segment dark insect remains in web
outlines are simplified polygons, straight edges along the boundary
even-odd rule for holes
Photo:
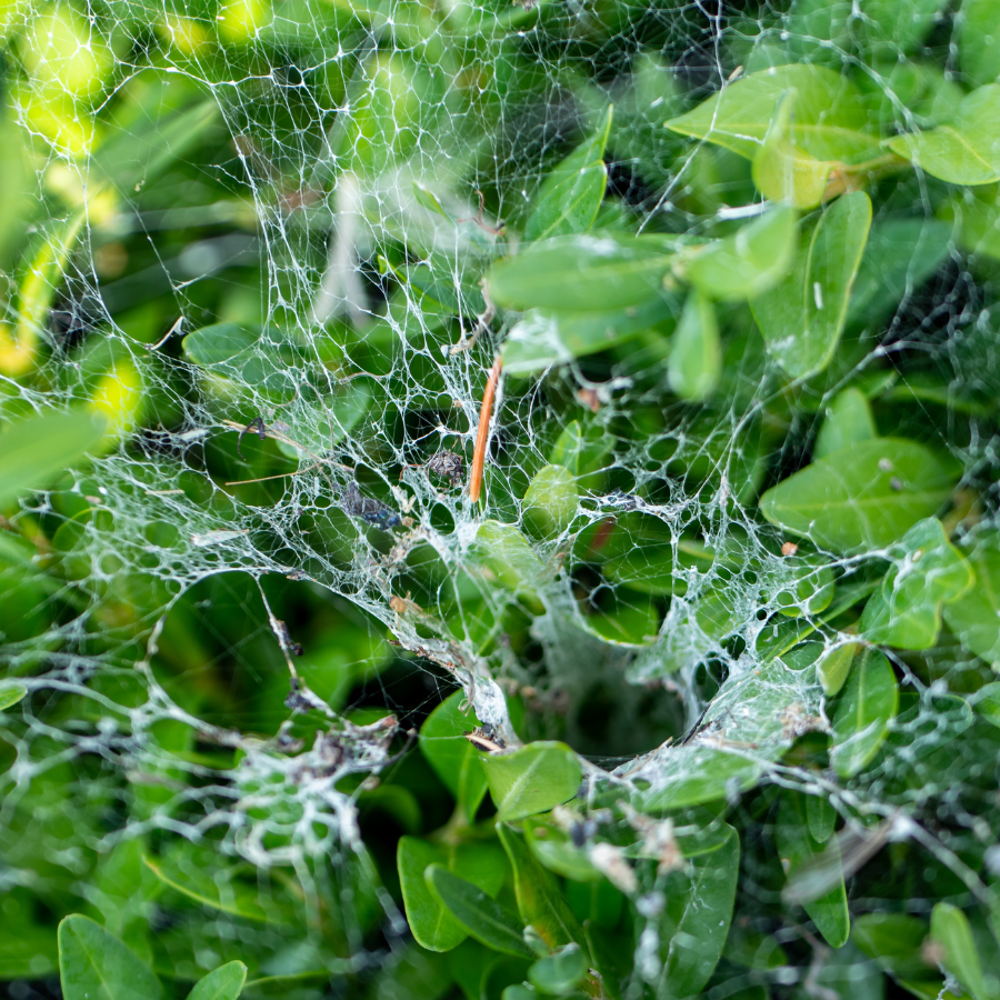
[[[426,469],[450,480],[452,486],[458,485],[464,478],[464,461],[461,455],[448,451],[443,451],[436,454],[426,462]]]
[[[357,517],[374,526],[386,531],[403,523],[401,517],[393,510],[375,499],[362,496],[356,481],[347,486],[342,498],[342,508],[349,516]]]

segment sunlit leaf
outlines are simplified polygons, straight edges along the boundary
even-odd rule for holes
[[[972,92],[965,98],[953,123],[939,126],[929,132],[915,132],[890,140],[886,145],[898,155],[912,160],[915,166],[940,179],[954,184],[979,185],[1000,181],[1000,84],[991,83]]]
[[[880,438],[851,445],[814,462],[767,491],[760,499],[760,510],[768,520],[797,535],[807,536],[818,546],[842,553],[888,546],[918,521],[935,513],[949,496],[954,480],[950,473],[927,448],[915,442],[890,438]]]
[[[803,227],[791,273],[776,287],[751,301],[751,308],[771,354],[791,376],[801,378],[822,370],[828,365],[836,349],[845,325],[852,287],[859,268],[871,221],[871,201],[863,191],[842,196],[820,214],[817,220]]]

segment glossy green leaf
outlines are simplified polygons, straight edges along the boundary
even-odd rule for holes
[[[516,916],[491,898],[474,884],[454,874],[439,864],[433,864],[426,870],[425,877],[429,891],[437,901],[464,930],[479,942],[496,951],[516,956],[533,957],[533,953],[524,941],[521,923]]]
[[[476,891],[494,897],[503,883],[505,867],[502,853],[496,845],[488,843],[438,844],[405,835],[399,840],[397,848],[397,865],[407,919],[413,936],[421,946],[435,952],[449,951],[463,941],[467,934],[466,928],[431,890],[425,876],[430,865],[440,866],[475,887]]]
[[[472,821],[487,789],[486,777],[478,754],[464,736],[479,724],[470,708],[462,712],[460,707],[466,700],[465,692],[458,689],[433,710],[421,727],[419,747],[423,755],[463,810],[468,820]]]
[[[984,659],[995,669],[1000,669],[1000,538],[993,532],[988,532],[979,538],[969,557],[975,573],[975,585],[953,603],[946,605],[943,612],[945,621],[965,649]]]
[[[886,913],[861,914],[853,923],[851,936],[863,954],[877,960],[883,969],[900,978],[907,979],[925,979],[936,978],[936,969],[923,957],[922,948],[929,931],[927,922],[909,914]]]
[[[575,478],[569,470],[560,465],[552,464],[542,467],[532,479],[524,496],[523,510],[527,523],[542,537],[552,537],[566,530],[576,515],[579,503],[579,493]]]
[[[87,453],[97,449],[107,428],[103,416],[86,412],[49,412],[15,423],[6,424],[0,434],[0,505],[6,506],[22,494],[44,488],[61,472],[86,458]]]
[[[550,171],[545,178],[525,227],[524,239],[533,241],[569,234],[586,232],[594,222],[603,199],[607,182],[607,169],[603,160],[604,153],[611,127],[613,108],[609,107],[602,116],[593,135]]]
[[[247,976],[247,967],[241,961],[232,961],[216,969],[201,979],[188,995],[187,1000],[237,1000],[243,989]]]
[[[490,792],[501,820],[512,821],[546,811],[576,795],[582,779],[582,770],[577,756],[566,744],[550,741],[537,741],[513,752],[487,756],[482,759]]]
[[[551,950],[575,941],[585,950],[587,946],[583,930],[568,904],[564,894],[552,875],[537,861],[523,839],[503,823],[497,823],[497,832],[514,870],[514,885],[519,913],[524,924],[532,926]]]
[[[806,796],[785,789],[782,793],[774,835],[782,866],[788,879],[792,879],[803,867],[836,847],[834,841],[830,848],[815,840],[810,832],[806,810]],[[846,943],[850,930],[850,922],[845,885],[842,874],[832,888],[819,897],[801,901],[804,908],[828,944],[839,949]]]
[[[161,1000],[163,993],[160,983],[150,970],[118,939],[92,920],[82,915],[72,915],[61,920],[58,930],[60,980],[64,1000]]]
[[[682,399],[699,401],[709,398],[718,386],[722,367],[722,350],[715,307],[708,298],[696,290],[692,290],[688,297],[680,320],[674,333],[668,366],[668,377],[671,390]]]
[[[781,205],[770,210],[729,237],[713,242],[684,260],[682,273],[692,285],[705,295],[713,299],[734,300],[754,297],[773,288],[788,274],[795,253],[797,229],[795,210],[791,206]]]
[[[541,993],[553,996],[560,996],[573,990],[583,979],[587,971],[587,961],[585,952],[575,943],[570,943],[549,956],[540,959],[528,969],[528,981]]]
[[[1000,74],[1000,12],[994,0],[962,0],[959,17],[956,21],[958,28],[958,44],[959,64],[962,72],[972,86],[977,87],[995,82]]]
[[[203,366],[217,364],[232,360],[245,351],[255,348],[262,336],[262,330],[258,327],[225,322],[204,327],[187,335],[183,340],[183,348],[188,357],[195,363]]]
[[[813,460],[822,459],[842,448],[876,438],[878,434],[870,404],[866,396],[857,388],[848,388],[838,393],[823,410],[824,419],[813,449]]]
[[[690,874],[677,871],[669,874],[665,888],[666,906],[660,921],[660,948],[664,966],[656,991],[656,997],[680,999],[697,995],[709,980],[721,956],[730,929],[739,871],[740,843],[736,831],[732,828],[726,842],[716,851],[692,860]]]
[[[891,666],[885,655],[876,649],[867,648],[858,658],[841,695],[832,721],[833,739],[831,761],[838,775],[843,778],[849,778],[861,771],[873,760],[885,739],[890,724],[897,714],[899,703],[899,692],[897,682]]]
[[[27,689],[22,686],[6,686],[0,690],[0,711],[5,710],[19,703],[27,694]]]
[[[814,462],[767,491],[760,499],[760,510],[767,520],[794,534],[810,538],[819,547],[845,553],[884,548],[903,535],[916,522],[935,513],[949,496],[955,479],[928,448],[904,439],[880,438],[851,445]]]
[[[864,192],[855,192],[840,197],[820,214],[817,220],[803,226],[798,248],[791,270],[780,284],[751,301],[751,308],[770,353],[792,377],[801,378],[824,369],[833,357],[845,325],[852,287],[858,271],[871,223],[871,201]]]
[[[486,277],[491,301],[504,308],[524,311],[533,308],[581,312],[600,312],[638,306],[656,296],[674,260],[662,239],[646,240],[629,234],[599,233],[560,237],[532,244],[518,255],[496,263]]]
[[[865,607],[859,626],[861,636],[869,642],[909,649],[927,649],[936,643],[940,631],[942,606],[956,601],[972,587],[975,577],[970,563],[948,540],[941,522],[934,517],[917,522],[887,553],[895,564]]]
[[[842,688],[847,678],[857,651],[861,648],[859,643],[853,642],[840,642],[823,654],[817,663],[817,673],[825,694],[829,697],[836,695]]]
[[[891,140],[886,145],[896,154],[911,160],[916,166],[935,177],[953,184],[974,185],[988,184],[1000,180],[1000,84],[991,83],[972,92],[963,101],[953,123],[939,126],[931,131],[910,133]]]
[[[816,64],[798,64],[766,69],[739,78],[689,112],[665,123],[670,130],[719,145],[750,159],[754,158],[765,141],[779,99],[791,89],[796,93],[795,110],[790,139],[795,146],[818,159],[856,162],[878,155],[878,138],[865,131],[867,127],[866,114],[859,90],[838,72]]]
[[[675,314],[675,306],[672,297],[659,294],[639,305],[610,311],[576,312],[570,311],[550,312],[530,309],[521,320],[513,326],[503,342],[501,353],[505,374],[509,376],[527,376],[556,365],[619,346],[656,327],[672,325]],[[573,303],[566,303],[568,309]]]
[[[819,846],[827,843],[834,831],[838,815],[827,797],[820,795],[805,795],[805,812],[809,835]]]
[[[788,90],[780,97],[763,143],[753,159],[753,181],[766,199],[774,201],[786,201],[800,209],[810,209],[820,204],[831,172],[836,165],[836,161],[820,160],[795,147],[792,138],[792,119],[796,91]]]
[[[996,980],[988,985],[968,919],[958,907],[946,902],[937,902],[931,911],[931,937],[943,950],[941,964],[975,1000],[991,1000],[996,994]]]
[[[547,869],[571,880],[582,882],[591,882],[600,880],[603,876],[590,860],[586,850],[575,845],[569,835],[553,822],[547,820],[543,817],[535,817],[525,826],[524,833],[525,840],[534,855]]]

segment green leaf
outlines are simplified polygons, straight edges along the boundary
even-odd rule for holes
[[[664,888],[667,903],[660,923],[660,949],[664,963],[662,977],[657,985],[656,996],[660,998],[686,998],[698,994],[708,981],[719,960],[729,932],[739,872],[740,843],[736,831],[730,827],[730,835],[720,849],[691,860],[691,875],[676,871],[671,873]]]
[[[174,890],[208,908],[258,923],[268,923],[273,917],[261,903],[255,890],[235,879],[222,880],[213,878],[210,872],[200,870],[197,866],[198,856],[188,857],[183,848],[179,848],[170,856],[154,860],[147,856],[142,857],[143,864],[163,883]]]
[[[979,537],[976,545],[969,557],[975,573],[975,585],[957,600],[943,608],[944,619],[964,648],[985,660],[995,669],[1000,669],[1000,534],[990,531]]]
[[[909,649],[927,649],[936,644],[940,630],[942,606],[954,602],[972,588],[975,577],[971,565],[948,540],[941,522],[934,517],[917,522],[887,553],[895,564],[866,605],[859,626],[861,636],[869,642]]]
[[[451,793],[469,821],[473,820],[487,788],[486,777],[479,756],[463,735],[474,729],[478,723],[472,710],[461,711],[460,706],[466,700],[463,690],[457,690],[433,710],[421,727],[419,746],[422,754]]]
[[[822,459],[842,448],[879,437],[870,405],[867,398],[859,389],[851,387],[842,391],[824,408],[824,420],[813,449],[813,460]]]
[[[907,914],[881,913],[869,913],[856,918],[853,924],[851,935],[855,943],[866,956],[876,959],[883,968],[893,975],[903,979],[925,979],[934,977],[934,970],[923,957],[921,949],[929,930],[926,921]]]
[[[67,1000],[161,1000],[163,993],[160,983],[150,970],[119,940],[94,921],[81,915],[72,915],[61,920],[58,930],[60,980],[63,997]]]
[[[791,206],[781,205],[770,210],[729,237],[713,242],[684,259],[681,270],[682,275],[703,294],[713,299],[736,300],[754,297],[775,287],[789,272],[795,251],[797,228],[796,212]]]
[[[881,222],[872,226],[852,292],[848,313],[848,323],[872,326],[888,312],[895,309],[904,298],[908,298],[933,274],[948,257],[953,245],[951,225],[943,220],[905,218]]]
[[[797,148],[792,141],[792,115],[797,91],[789,90],[780,97],[763,144],[754,157],[752,170],[754,182],[765,198],[774,201],[786,201],[800,209],[810,209],[820,204],[827,186],[829,175],[839,161],[820,160]]]
[[[525,957],[534,957],[532,951],[524,941],[521,923],[515,915],[489,897],[478,887],[437,864],[433,864],[426,870],[425,877],[429,891],[460,925],[475,939],[488,947],[506,954]]]
[[[513,326],[504,341],[501,350],[504,371],[507,376],[526,376],[556,365],[619,346],[654,328],[669,327],[675,316],[675,306],[671,296],[659,294],[637,306],[617,310],[585,312],[529,310],[522,319]]]
[[[514,870],[514,885],[518,908],[523,923],[534,928],[551,950],[574,941],[586,950],[587,945],[583,930],[566,901],[565,896],[551,874],[539,864],[523,840],[503,823],[497,823],[497,832]]]
[[[591,882],[600,880],[603,876],[590,860],[586,850],[576,846],[569,835],[553,822],[547,820],[543,817],[535,817],[524,829],[525,840],[535,857],[548,869],[568,879],[581,882]]]
[[[204,327],[184,337],[182,344],[184,351],[194,363],[205,366],[229,361],[239,355],[256,347],[262,336],[262,330],[258,327],[225,322]]]
[[[959,61],[962,73],[971,84],[976,87],[995,82],[1000,72],[1000,13],[994,0],[962,0],[960,17],[956,18]]]
[[[115,129],[103,143],[90,161],[95,174],[113,185],[127,197],[134,194],[137,185],[147,186],[158,177],[174,162],[184,157],[192,147],[202,140],[206,131],[220,119],[220,109],[216,100],[208,100],[165,116],[152,117],[141,123],[134,122],[124,129]]]
[[[473,885],[477,891],[492,897],[498,892],[503,882],[505,867],[502,854],[494,843],[448,845],[431,843],[412,836],[402,836],[397,845],[397,865],[407,919],[414,937],[421,946],[435,952],[449,951],[466,939],[466,929],[429,889],[425,876],[430,865],[440,866]]]
[[[921,131],[900,136],[888,142],[888,147],[898,155],[911,160],[916,166],[935,177],[953,184],[978,185],[1000,181],[1000,85],[992,83],[972,92],[963,100],[954,122],[925,132]]]
[[[823,370],[833,357],[845,325],[852,287],[858,271],[871,223],[871,201],[864,192],[854,192],[840,197],[811,223],[803,226],[797,253],[790,272],[780,284],[751,301],[751,308],[770,353],[792,377],[801,378]]]
[[[825,694],[829,697],[836,695],[842,688],[850,671],[853,660],[857,652],[862,647],[856,642],[840,642],[824,654],[817,663],[817,673]]]
[[[494,574],[500,585],[514,592],[534,588],[541,580],[546,569],[532,550],[526,538],[516,526],[493,520],[485,520],[478,528],[472,552],[477,560]]]
[[[550,171],[542,185],[525,227],[524,239],[532,241],[569,234],[587,232],[594,222],[604,196],[607,180],[607,169],[603,160],[604,153],[611,127],[613,108],[609,107],[603,115],[593,135]]]
[[[975,1000],[992,1000],[996,992],[987,986],[979,955],[968,919],[958,907],[946,902],[937,902],[931,911],[931,936],[943,949],[941,964]]]
[[[554,537],[567,529],[578,511],[579,495],[574,475],[562,465],[551,464],[542,467],[532,479],[524,496],[523,513],[528,524],[542,537]]]
[[[827,849],[813,838],[810,832],[806,811],[806,796],[785,789],[782,793],[775,830],[775,841],[786,877],[790,881],[803,866],[812,863],[821,855],[837,848],[835,840]],[[842,874],[832,888],[817,898],[802,900],[803,907],[829,945],[839,949],[846,943],[851,928],[845,887]]]
[[[814,554],[800,555],[784,557],[782,569],[787,570],[779,578],[783,588],[774,596],[774,602],[785,616],[791,617],[812,616],[822,613],[833,600],[835,589],[833,570],[825,559]]]
[[[0,711],[5,710],[20,702],[27,694],[27,688],[20,686],[8,686],[0,689]]]
[[[860,91],[839,73],[816,64],[799,64],[770,68],[741,77],[691,111],[665,123],[673,131],[722,146],[752,160],[764,143],[778,102],[790,89],[795,91],[795,111],[791,134],[791,142],[801,150],[821,160],[863,161],[879,154],[879,139],[866,133],[867,117]]]
[[[810,538],[818,547],[846,553],[885,548],[918,521],[935,513],[949,496],[954,480],[951,474],[925,446],[904,439],[880,438],[851,445],[814,462],[769,490],[760,498],[760,511],[767,520],[794,534]]]
[[[970,698],[970,702],[981,716],[994,725],[1000,728],[1000,682],[993,682],[982,687]]]
[[[512,821],[546,811],[576,795],[582,779],[582,770],[577,756],[566,744],[539,740],[511,753],[491,755],[482,759],[490,792],[501,820]]]
[[[845,688],[840,697],[832,723],[833,737],[831,761],[840,778],[849,778],[863,770],[873,759],[883,743],[890,723],[896,716],[899,705],[899,693],[895,675],[885,655],[876,649],[869,648],[864,650],[854,666]]]
[[[822,795],[807,795],[805,799],[805,810],[809,834],[820,845],[825,844],[833,834],[838,814],[827,798]]]
[[[528,969],[528,981],[541,993],[554,996],[560,996],[573,990],[585,977],[587,970],[587,962],[585,953],[576,943],[570,943],[549,956],[540,959]]]
[[[521,984],[513,984],[506,987],[501,995],[501,1000],[535,1000],[539,994],[532,988]]]
[[[722,350],[715,307],[709,299],[695,289],[688,296],[683,313],[674,333],[668,367],[669,384],[674,393],[684,399],[699,401],[709,398],[718,386],[722,367]]]
[[[247,967],[241,961],[232,961],[214,970],[204,977],[197,983],[188,996],[187,1000],[237,1000],[243,989],[247,975]]]
[[[6,506],[23,494],[44,488],[60,473],[82,460],[100,444],[106,428],[106,421],[100,415],[82,412],[50,412],[15,423],[6,424],[0,434],[0,506]]]
[[[620,233],[595,233],[554,238],[533,244],[517,255],[498,262],[486,276],[491,301],[504,308],[522,311],[533,308],[583,312],[604,312],[642,305],[657,294],[675,259],[662,238],[648,239]]]

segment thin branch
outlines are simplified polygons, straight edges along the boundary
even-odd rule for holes
[[[471,471],[469,493],[473,503],[478,501],[480,494],[485,458],[486,447],[494,397],[502,365],[501,359],[498,354],[489,374],[483,398]]]

